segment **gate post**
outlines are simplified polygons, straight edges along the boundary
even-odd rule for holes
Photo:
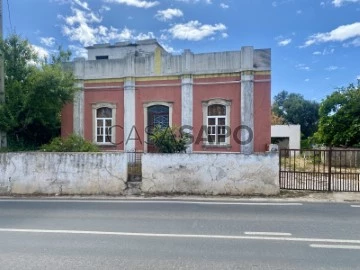
[[[331,191],[331,175],[332,159],[332,148],[330,145],[328,155],[328,191]]]

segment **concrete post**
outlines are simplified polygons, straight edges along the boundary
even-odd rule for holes
[[[241,132],[241,140],[244,144],[241,147],[241,152],[244,154],[252,154],[254,151],[254,92],[253,53],[253,47],[242,47],[241,50],[241,108],[241,123],[242,127]]]
[[[181,102],[182,106],[181,117],[181,122],[183,128],[184,126],[184,132],[191,134],[192,134],[192,130],[191,127],[193,127],[193,78],[189,75],[185,75],[182,77],[181,84]],[[191,153],[193,149],[193,145],[191,144],[190,144],[187,149],[187,153]]]
[[[129,77],[125,79],[124,84],[124,151],[128,152],[135,151],[135,140],[127,140],[132,134],[131,135],[132,130],[135,125],[135,119],[136,111],[135,113],[136,107],[135,109],[136,103],[135,82],[134,78]]]
[[[79,82],[75,85],[78,89],[79,90],[75,93],[73,107],[73,124],[74,134],[84,137],[84,84],[83,82]]]

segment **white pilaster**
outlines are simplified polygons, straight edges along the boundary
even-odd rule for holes
[[[182,107],[181,114],[181,123],[182,127],[184,127],[184,131],[190,134],[192,134],[192,130],[189,128],[185,128],[184,126],[193,127],[193,79],[190,75],[186,75],[182,77],[181,86],[181,101]],[[193,145],[191,143],[186,150],[191,153],[193,149]]]
[[[83,82],[79,82],[75,85],[78,89],[79,90],[75,93],[73,107],[73,124],[74,134],[84,137],[84,86]]]
[[[128,152],[136,150],[135,149],[135,140],[131,140],[136,135],[132,134],[131,134],[133,126],[135,126],[136,97],[135,90],[135,81],[133,78],[129,77],[125,79],[124,86],[124,151]]]
[[[254,152],[254,94],[253,56],[253,47],[243,47],[241,50],[241,108],[241,123],[242,127],[241,132],[241,152],[245,154],[250,154]]]

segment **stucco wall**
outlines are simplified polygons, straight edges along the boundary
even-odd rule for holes
[[[278,173],[279,169],[278,154],[272,154],[245,155],[239,154],[153,154],[147,154],[143,154],[142,165],[142,172],[143,176],[142,189],[143,193],[174,193],[205,194],[218,195],[216,194],[239,195],[264,194],[271,195],[279,193],[279,180]]]
[[[125,183],[127,176],[127,162],[126,155],[122,153],[38,153],[10,153],[0,154],[0,194],[95,194],[122,194],[125,188]]]
[[[292,149],[300,149],[301,147],[301,129],[300,125],[272,125],[271,128],[271,137],[274,138],[289,138],[289,148]]]

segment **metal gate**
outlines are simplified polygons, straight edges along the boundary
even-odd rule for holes
[[[142,156],[143,152],[139,152],[133,151],[135,152],[129,152],[127,153],[128,157],[128,177],[127,181],[130,182],[141,182],[142,180],[142,162],[141,164]]]
[[[330,148],[328,149],[313,149],[309,150],[291,149],[281,149],[279,152],[280,170],[279,174],[280,180],[280,189],[302,190],[329,191],[360,192],[360,149],[347,150],[336,148]]]

